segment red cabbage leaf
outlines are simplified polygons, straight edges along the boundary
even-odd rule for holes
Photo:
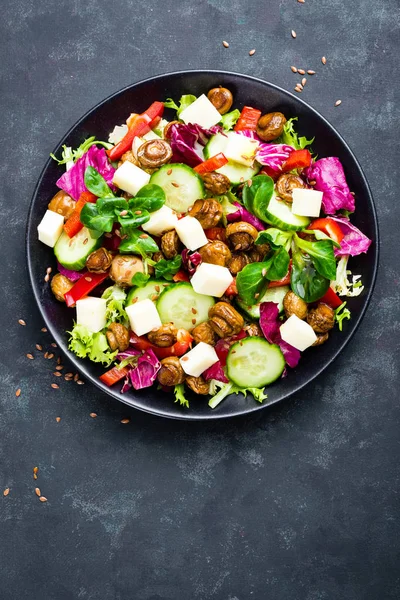
[[[328,215],[332,215],[339,210],[347,210],[354,213],[355,207],[355,202],[354,197],[350,192],[346,179],[342,164],[337,157],[326,157],[318,160],[304,171],[309,181],[316,181],[313,189],[323,192],[322,204],[324,212]]]
[[[279,314],[278,304],[271,302],[265,302],[260,304],[260,326],[263,333],[268,342],[279,346],[284,356],[286,363],[293,368],[297,366],[301,356],[300,351],[295,348],[283,340],[282,340],[279,329],[281,324],[278,318]]]
[[[116,169],[109,163],[105,149],[92,145],[89,149],[81,158],[76,161],[74,165],[57,180],[56,185],[63,190],[74,199],[78,200],[82,192],[86,191],[86,187],[84,181],[84,175],[87,167],[92,166],[102,175],[109,186],[113,189],[115,189],[112,183],[112,180]]]

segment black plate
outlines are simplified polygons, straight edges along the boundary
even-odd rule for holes
[[[46,266],[57,267],[53,251],[37,240],[37,227],[50,200],[57,190],[55,184],[63,169],[50,159],[46,163],[33,195],[28,217],[27,232],[27,260],[34,295],[47,326],[57,343],[86,378],[115,399],[144,411],[170,418],[195,420],[222,418],[254,412],[286,398],[313,380],[336,358],[355,332],[367,308],[374,286],[378,262],[378,232],[376,212],[368,184],[355,156],[338,132],[316,111],[298,98],[274,85],[245,75],[216,71],[186,71],[158,76],[132,85],[111,96],[84,115],[68,132],[54,151],[57,156],[63,144],[76,147],[87,137],[94,135],[99,139],[105,139],[116,124],[123,123],[130,112],[143,112],[152,101],[172,97],[177,100],[184,93],[199,95],[218,85],[223,85],[232,91],[235,101],[234,107],[254,106],[265,112],[279,110],[287,116],[299,116],[298,129],[300,134],[315,138],[313,148],[319,157],[338,156],[343,163],[350,189],[356,193],[357,210],[351,221],[373,240],[368,253],[352,258],[351,267],[354,273],[361,274],[365,289],[361,296],[347,300],[352,313],[352,320],[345,321],[342,333],[335,329],[330,336],[329,342],[320,347],[305,352],[297,368],[289,371],[288,376],[268,387],[268,399],[261,405],[248,396],[245,400],[241,395],[226,398],[216,409],[210,410],[204,397],[191,397],[191,408],[186,410],[175,404],[173,396],[151,388],[122,395],[119,391],[119,384],[110,389],[101,383],[98,378],[105,369],[86,360],[79,359],[68,351],[66,330],[70,330],[74,313],[55,300],[48,285],[42,281]]]

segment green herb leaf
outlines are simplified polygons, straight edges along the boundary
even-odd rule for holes
[[[243,203],[247,210],[258,217],[260,219],[266,221],[266,216],[265,211],[267,208],[272,197],[274,188],[274,182],[271,177],[264,175],[259,175],[252,178],[250,187],[248,183],[246,183],[243,188]]]
[[[315,138],[308,140],[305,136],[299,137],[294,128],[294,122],[298,120],[298,117],[293,117],[286,122],[283,129],[283,133],[281,135],[274,143],[278,143],[285,144],[291,146],[297,150],[302,149],[312,144]]]
[[[274,253],[271,258],[271,264],[267,272],[266,276],[269,280],[274,281],[278,281],[287,275],[289,266],[290,258],[288,253],[286,249],[281,245]]]
[[[336,276],[336,260],[334,254],[332,240],[324,240],[315,242],[311,242],[303,239],[296,235],[295,236],[296,246],[313,258],[313,262],[318,273],[329,280],[335,280]]]
[[[171,281],[180,268],[181,267],[182,259],[180,255],[177,255],[176,257],[170,260],[162,259],[155,264],[155,276],[158,280],[158,278],[163,278],[167,280],[167,281]]]
[[[268,262],[252,263],[245,266],[238,274],[236,278],[236,282],[238,293],[242,300],[249,306],[251,306],[258,303],[261,295],[265,293],[268,283],[266,275],[271,264],[271,260],[267,261]]]
[[[80,220],[82,224],[90,229],[95,230],[101,232],[111,232],[113,227],[114,220],[114,216],[103,216],[99,214],[96,204],[86,203],[83,207],[80,214]]]
[[[112,217],[113,218],[117,216],[122,211],[127,209],[127,202],[124,198],[106,197],[100,197],[97,201],[95,205],[98,212],[100,216]]]
[[[170,108],[174,110],[178,110],[179,108],[179,107],[172,98],[168,98],[166,99],[168,100],[164,101],[164,105],[166,108]]]
[[[304,300],[306,303],[314,302],[323,296],[327,291],[330,285],[330,280],[322,276],[316,269],[311,259],[307,258],[299,252],[295,252],[292,257],[291,286],[294,293]]]
[[[294,233],[290,231],[283,231],[277,228],[269,228],[266,230],[260,232],[255,242],[257,244],[269,244],[273,249],[277,249],[280,247],[284,247],[288,252],[290,249],[291,243]]]
[[[179,402],[180,405],[189,408],[189,402],[185,396],[185,393],[184,384],[177,384],[179,385],[175,385],[174,389],[175,399],[175,403]]]
[[[137,229],[127,232],[128,238],[122,241],[119,247],[119,253],[129,253],[138,254],[145,258],[146,258],[148,254],[151,254],[158,251],[158,247],[154,240],[148,235]]]
[[[164,205],[166,197],[163,189],[159,186],[155,184],[147,184],[140,189],[135,197],[130,199],[128,203],[130,210],[134,211],[139,210],[145,210],[151,213],[160,209]]]
[[[223,115],[220,121],[222,125],[224,130],[229,130],[233,128],[239,118],[241,113],[238,109],[236,109]]]
[[[332,243],[334,247],[340,248],[340,244],[334,240],[328,235],[326,233],[319,230],[307,230],[305,229],[301,231],[304,232],[302,233],[314,235],[317,240],[330,240]]]
[[[180,113],[197,99],[196,96],[192,95],[182,95],[179,102],[179,106],[175,103],[173,99],[169,98],[164,102],[164,106],[167,108],[171,108],[177,111],[177,116],[179,119]]]
[[[133,277],[131,281],[132,286],[141,287],[145,286],[149,279],[150,279],[150,275],[145,273],[137,272]]]
[[[343,329],[343,321],[346,319],[350,319],[351,317],[351,313],[349,309],[345,308],[347,303],[345,300],[334,312],[335,312],[335,320],[338,324],[339,330],[342,331]]]
[[[142,211],[140,215],[135,214],[129,211],[127,215],[121,216],[119,213],[118,220],[123,229],[124,234],[134,228],[136,228],[144,224],[149,221],[150,217],[150,213],[147,211]]]
[[[84,182],[87,189],[92,193],[98,197],[114,196],[112,191],[106,182],[103,176],[93,167],[89,165],[86,169],[84,175]]]

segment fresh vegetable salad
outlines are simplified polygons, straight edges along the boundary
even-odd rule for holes
[[[356,204],[338,157],[315,158],[311,148],[312,140],[296,134],[296,119],[275,111],[264,115],[256,106],[232,110],[233,98],[229,90],[220,86],[199,97],[184,94],[178,103],[171,99],[153,102],[143,114],[131,113],[124,124],[117,124],[106,142],[90,137],[76,150],[64,146],[61,158],[56,161],[66,169],[56,183],[58,189],[38,227],[39,240],[53,248],[59,267],[50,284],[55,298],[71,310],[70,350],[80,357],[105,365],[100,380],[108,386],[119,385],[123,394],[155,385],[184,407],[189,409],[188,388],[200,396],[214,409],[229,393],[250,393],[258,403],[266,399],[269,385],[283,376],[296,376],[290,370],[298,365],[302,352],[318,352],[318,346],[329,341],[330,331],[351,317],[345,299],[363,292],[361,277],[350,273],[348,259],[368,250],[371,241],[350,222]],[[165,120],[165,107],[173,118]]]

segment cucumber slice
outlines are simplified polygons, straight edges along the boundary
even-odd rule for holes
[[[194,291],[190,283],[186,282],[182,282],[165,289],[162,293],[156,304],[162,323],[167,323],[172,322],[178,328],[183,328],[189,330],[193,329],[197,325],[208,320],[208,311],[214,304],[214,298],[210,296],[199,294]]]
[[[55,255],[59,263],[67,269],[79,271],[85,267],[86,259],[94,250],[101,246],[102,237],[95,237],[96,234],[84,226],[75,236],[71,238],[63,231],[55,245],[54,250]]]
[[[217,172],[221,173],[227,176],[233,185],[237,185],[252,178],[259,171],[260,167],[254,168],[247,167],[233,161],[228,161],[227,164],[217,170]],[[221,152],[223,153],[230,135],[233,132],[228,132],[224,134],[219,133],[211,137],[204,149],[204,158],[207,159]]]
[[[262,209],[265,216],[264,220],[273,225],[285,231],[292,230],[300,230],[307,227],[311,221],[311,219],[307,217],[299,216],[293,214],[291,208],[288,204],[281,200],[274,194],[273,195],[267,207]]]
[[[229,352],[226,365],[228,378],[239,387],[244,388],[254,387],[261,388],[273,382],[281,376],[285,367],[285,359],[278,345],[271,344],[261,337],[248,337],[232,345]]]
[[[251,306],[246,305],[239,297],[236,299],[236,303],[245,314],[250,317],[254,319],[259,319],[260,315],[260,304],[264,302],[273,302],[278,304],[279,313],[283,310],[283,300],[286,293],[290,290],[290,286],[277,286],[279,287],[271,288],[267,289],[265,293],[262,297],[259,303]]]
[[[135,287],[131,288],[128,294],[126,299],[125,306],[128,306],[138,301],[144,300],[146,299],[157,300],[160,295],[170,284],[163,280],[149,280],[145,286],[141,287]]]
[[[200,176],[192,169],[186,165],[177,163],[175,164],[167,164],[163,166],[151,176],[149,183],[159,185],[164,191],[166,195],[166,205],[177,212],[182,213],[187,212],[197,199],[205,198],[205,192],[203,182]]]

